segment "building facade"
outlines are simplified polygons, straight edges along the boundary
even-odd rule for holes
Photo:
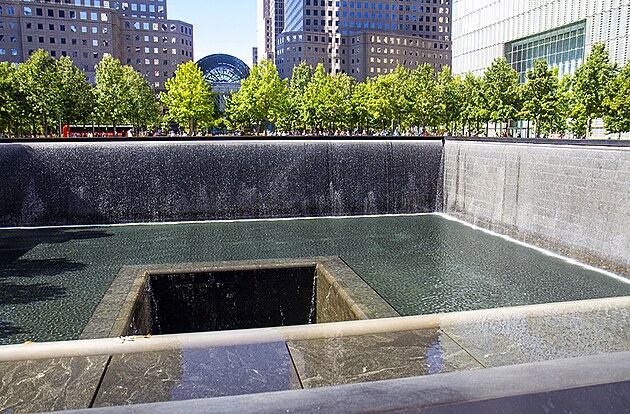
[[[0,0],[0,61],[19,63],[23,62],[38,49],[46,50],[53,57],[69,56],[75,65],[83,70],[91,83],[95,78],[95,67],[105,53],[138,70],[155,90],[163,90],[166,80],[171,77],[179,64],[193,60],[193,26],[187,23],[167,19],[167,0],[142,0],[120,1],[90,0]]]
[[[285,0],[257,0],[257,40],[258,60],[274,60],[276,45],[276,38],[283,32],[285,25]]]
[[[347,73],[360,81],[392,72],[399,64],[411,70],[427,63],[439,71],[443,65],[450,65],[451,55],[451,0],[376,0],[370,1],[306,0],[285,0],[285,30],[277,39],[275,60],[281,77],[290,77],[293,67],[304,61],[311,66],[323,65],[329,73]]]
[[[460,74],[471,72],[479,75],[498,57],[505,57],[523,79],[527,70],[531,69],[536,59],[544,58],[553,66],[558,68],[560,75],[573,73],[589,53],[592,45],[601,42],[605,43],[613,61],[623,65],[630,58],[630,0],[526,0],[522,1],[502,0],[453,0],[453,71]]]

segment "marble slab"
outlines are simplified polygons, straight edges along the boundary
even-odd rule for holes
[[[296,366],[298,374],[304,388],[311,388],[425,375],[448,372],[484,368],[446,335],[437,329],[422,330],[333,338],[289,341],[288,346]]]
[[[301,388],[285,343],[281,342],[208,348],[194,348],[171,351],[151,352],[136,354],[125,354],[113,356],[93,406],[98,407],[183,400],[269,392]]]
[[[79,357],[11,362],[0,362],[0,413],[20,414],[88,408],[95,394],[109,358],[108,356],[94,356],[90,357]]]
[[[492,367],[608,353],[621,352],[630,350],[630,308],[610,306],[610,308],[596,309],[580,308],[580,310],[557,312],[553,308],[532,314],[528,314],[515,309],[511,312],[502,316],[481,316],[474,321],[465,322],[444,318],[441,328],[459,344],[487,367]]]

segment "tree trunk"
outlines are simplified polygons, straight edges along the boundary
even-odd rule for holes
[[[591,127],[592,119],[590,115],[588,115],[587,118],[586,136],[586,139],[590,139],[591,135]]]

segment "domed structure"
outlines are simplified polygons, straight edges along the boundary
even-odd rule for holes
[[[211,83],[213,92],[217,93],[219,108],[222,112],[225,109],[226,98],[232,93],[240,90],[241,81],[249,76],[250,70],[248,66],[241,60],[233,56],[225,54],[214,54],[205,57],[196,63],[203,72],[206,80]]]

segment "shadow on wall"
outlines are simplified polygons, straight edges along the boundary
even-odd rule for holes
[[[443,147],[441,141],[384,142],[276,142],[110,143],[8,145],[0,147],[0,177],[15,177],[7,188],[1,189],[0,226],[33,226],[226,219],[388,214],[434,212]]]

